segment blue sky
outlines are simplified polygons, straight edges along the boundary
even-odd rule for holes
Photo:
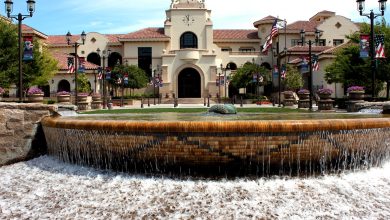
[[[87,32],[99,32],[104,34],[113,33],[127,33],[148,27],[163,27],[163,22],[165,19],[165,11],[170,7],[171,0],[143,0],[139,1],[131,0],[67,0],[63,1],[53,0],[36,0],[36,11],[33,17],[22,21],[26,24],[31,26],[48,35],[61,35],[66,34],[68,30],[73,34],[79,34],[84,30]],[[356,0],[276,0],[272,1],[264,0],[242,0],[238,1],[230,0],[206,0],[206,7],[212,11],[212,17],[215,29],[253,29],[253,22],[269,15],[278,16],[290,23],[299,20],[307,20],[316,13],[323,10],[333,11],[340,15],[350,18],[354,21],[360,22],[364,21],[368,22],[368,19],[359,15],[356,9]],[[21,12],[26,15],[26,0],[14,1],[14,14]],[[377,0],[366,0],[366,13],[371,9],[378,13],[378,4]],[[390,22],[390,8],[385,13],[386,20]],[[3,0],[2,3],[0,14],[5,16]]]

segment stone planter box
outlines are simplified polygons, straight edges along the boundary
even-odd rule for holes
[[[349,92],[349,99],[352,100],[363,100],[364,98],[364,96],[365,92],[363,91],[355,91],[353,92]]]
[[[80,102],[87,102],[88,96],[77,96],[77,101]]]
[[[310,93],[298,93],[298,96],[300,100],[309,100]]]
[[[71,102],[71,98],[70,95],[57,95],[57,102],[60,103],[69,103]]]
[[[43,103],[43,100],[44,94],[30,94],[32,95],[28,95],[28,102],[33,103]]]
[[[330,99],[323,100],[322,97],[318,102],[318,110],[321,111],[329,111],[333,110],[333,103],[334,101]]]
[[[330,96],[332,95],[330,94],[322,94],[318,93],[318,95],[320,98],[320,100],[331,100]]]

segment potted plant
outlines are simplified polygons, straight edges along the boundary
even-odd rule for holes
[[[306,89],[300,89],[297,93],[300,100],[307,100],[309,99],[310,91]]]
[[[57,93],[57,99],[58,103],[70,103],[70,92],[66,91],[61,91]]]
[[[92,101],[101,101],[101,94],[99,93],[93,93],[92,96]]]
[[[88,94],[89,93],[80,92],[82,93],[78,93],[77,96],[78,103],[79,102],[87,102]]]
[[[330,99],[330,95],[334,92],[330,89],[326,88],[320,88],[322,89],[318,89],[317,92],[317,93],[321,100],[326,100]]]
[[[0,88],[0,102],[2,100],[2,96],[4,93],[5,92],[3,88],[1,86]]]
[[[365,92],[365,91],[364,87],[360,86],[350,86],[349,88],[348,86],[347,92],[350,100],[363,100]]]
[[[293,99],[294,92],[290,90],[286,90],[288,91],[284,91],[283,94],[285,99]]]
[[[27,93],[29,102],[36,103],[41,103],[43,102],[43,98],[44,94],[42,90],[36,87],[33,87],[29,89]]]

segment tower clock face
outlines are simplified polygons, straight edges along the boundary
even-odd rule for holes
[[[188,26],[189,26],[195,22],[195,19],[191,16],[188,14],[183,17],[183,22]]]

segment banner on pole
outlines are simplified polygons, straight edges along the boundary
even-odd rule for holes
[[[369,42],[370,36],[368,35],[360,35],[360,57],[363,58],[367,58],[369,57],[370,45],[370,40]]]
[[[85,62],[85,57],[79,57],[79,65],[78,72],[81,73],[85,73],[85,64],[86,60]]]
[[[24,46],[23,61],[32,61],[33,59],[33,37],[31,36],[27,36],[23,37]]]

